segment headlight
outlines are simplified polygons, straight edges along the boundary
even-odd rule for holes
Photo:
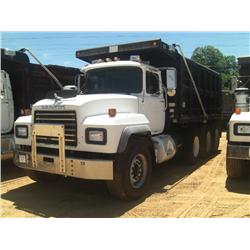
[[[234,131],[236,135],[246,135],[246,136],[250,135],[250,124],[235,124]]]
[[[107,133],[106,129],[98,128],[87,128],[85,132],[86,143],[91,144],[96,144],[105,145],[107,142]]]
[[[27,138],[28,136],[28,126],[26,125],[16,125],[15,130],[15,136],[21,138]]]

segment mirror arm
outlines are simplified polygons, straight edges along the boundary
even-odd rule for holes
[[[81,81],[81,77],[84,77],[84,74],[78,74],[77,79],[77,90],[79,94],[81,90],[80,87]]]

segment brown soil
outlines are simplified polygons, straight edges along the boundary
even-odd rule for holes
[[[195,166],[188,166],[175,160],[161,165],[154,169],[149,191],[145,197],[135,202],[124,202],[116,200],[109,195],[104,182],[98,181],[85,181],[68,178],[63,179],[56,183],[44,184],[39,184],[31,180],[26,176],[24,171],[14,166],[11,161],[2,161],[2,168],[1,197],[1,217],[172,217],[176,218],[181,217],[250,217],[250,181],[249,176],[243,179],[233,180],[227,179],[225,163],[226,143],[225,133],[223,135],[218,153],[210,158],[201,162]]]

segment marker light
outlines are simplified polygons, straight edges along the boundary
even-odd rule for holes
[[[241,114],[241,109],[239,108],[235,108],[235,112],[237,115]]]
[[[130,58],[131,61],[141,62],[141,59],[139,55],[131,55]]]
[[[91,63],[93,64],[105,62],[101,59],[95,59],[97,60],[92,60]]]
[[[117,112],[116,108],[109,108],[108,111],[109,116],[111,117],[115,117]]]
[[[107,62],[111,62],[113,60],[110,58],[106,58],[105,61]]]

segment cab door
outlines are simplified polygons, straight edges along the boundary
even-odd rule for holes
[[[162,88],[160,72],[146,70],[145,74],[144,89],[144,95],[143,95],[140,107],[140,112],[144,114],[148,119],[150,122],[150,126],[152,134],[158,134],[163,132],[165,125],[165,101]]]
[[[1,133],[8,133],[12,130],[14,122],[14,106],[11,87],[9,76],[6,72],[1,70]]]

